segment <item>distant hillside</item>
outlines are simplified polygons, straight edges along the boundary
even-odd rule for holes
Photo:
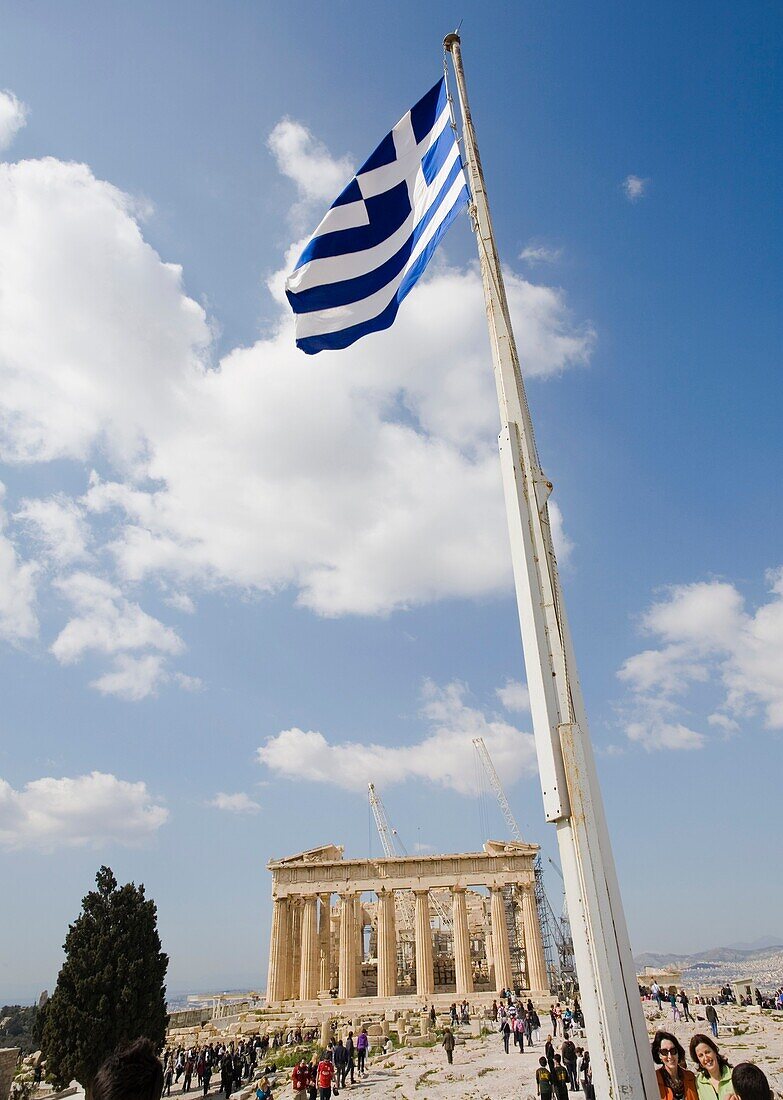
[[[780,988],[783,983],[783,945],[779,941],[768,946],[743,949],[736,946],[713,948],[689,955],[647,952],[637,956],[635,961],[638,969],[648,966],[654,969],[677,968],[681,973],[681,982],[686,988],[698,991],[704,988],[713,988],[735,980],[746,980],[764,992],[771,992]]]
[[[638,970],[645,967],[662,968],[675,967],[681,969],[700,968],[707,964],[737,964],[760,961],[768,957],[783,954],[783,940],[767,937],[745,947],[738,945],[711,948],[688,955],[684,954],[645,952],[633,958]]]
[[[729,948],[740,951],[757,951],[767,949],[773,949],[780,950],[780,946],[783,941],[780,937],[768,937],[763,937],[751,942],[738,942],[727,945]]]

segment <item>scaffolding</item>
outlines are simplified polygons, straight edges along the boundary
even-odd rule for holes
[[[571,935],[567,912],[557,919],[545,891],[542,859],[539,851],[534,862],[534,892],[550,989],[558,992],[566,985],[575,983],[575,971]],[[484,740],[480,738],[473,738],[473,744],[512,838],[523,843],[523,838]],[[514,909],[513,896],[506,898],[507,891],[512,896],[512,891],[508,888],[503,892],[510,938],[513,927],[517,958],[512,947],[512,968],[515,972],[515,980],[520,966],[521,951],[518,946],[519,940]],[[551,859],[552,866],[561,873]]]

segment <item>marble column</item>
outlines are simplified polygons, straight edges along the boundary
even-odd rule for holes
[[[339,960],[338,975],[339,996],[343,999],[351,998],[354,994],[356,969],[356,940],[354,924],[354,895],[346,893],[340,896]]]
[[[495,967],[495,987],[498,991],[510,988],[512,984],[512,970],[509,939],[502,888],[492,886],[491,891],[491,916],[493,947]]]
[[[318,928],[319,950],[319,970],[318,989],[324,991],[328,991],[331,985],[331,894],[320,894],[319,899],[319,924]]]
[[[416,890],[415,895],[415,948],[417,996],[430,996],[434,991],[432,935],[430,920],[428,890]]]
[[[315,895],[309,895],[304,898],[302,908],[299,998],[304,1001],[313,999],[317,996],[319,972],[319,956],[317,926],[317,899]]]
[[[454,887],[452,897],[453,933],[456,985],[456,994],[461,997],[473,993],[473,980],[470,953],[470,940],[468,926],[465,888]]]
[[[364,936],[363,911],[361,895],[356,895],[354,902],[354,928],[356,940],[356,971],[354,985],[354,996],[361,996],[363,992],[363,972],[362,967],[364,956]]]
[[[494,963],[494,946],[492,941],[491,918],[491,902],[489,898],[484,909],[484,944],[488,978],[491,989],[495,986],[494,977],[495,972]]]
[[[522,918],[528,981],[530,989],[539,990],[549,990],[549,983],[538,914],[533,885],[526,885],[519,888],[522,896]]]
[[[299,996],[301,953],[301,934],[302,900],[300,896],[292,896],[289,902],[291,911],[290,928],[290,964],[288,970],[288,998],[295,999]]]
[[[378,960],[377,983],[377,997],[391,997],[396,995],[397,975],[395,900],[393,891],[385,891],[378,895],[377,916],[377,956]]]
[[[268,1003],[275,1003],[284,1000],[286,995],[286,955],[288,923],[288,898],[273,898],[273,908],[266,998]]]
[[[281,999],[287,999],[291,997],[292,951],[292,939],[294,923],[294,900],[290,895],[286,900],[283,940],[285,945],[284,954],[284,963],[282,969],[282,986]]]

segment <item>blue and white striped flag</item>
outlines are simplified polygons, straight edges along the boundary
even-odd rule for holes
[[[285,289],[296,318],[296,345],[308,354],[344,348],[369,333],[390,327],[402,301],[423,273],[443,234],[468,200],[468,192],[443,78],[395,126],[336,199],[302,253]]]

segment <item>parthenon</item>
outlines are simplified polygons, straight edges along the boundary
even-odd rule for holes
[[[342,846],[328,845],[271,862],[273,908],[267,990],[267,1004],[280,1005],[288,1001],[325,1003],[412,998],[417,1002],[468,997],[494,996],[504,989],[528,990],[540,1000],[550,993],[534,890],[534,860],[539,847],[527,843],[487,841],[482,852],[371,859],[344,859]]]

